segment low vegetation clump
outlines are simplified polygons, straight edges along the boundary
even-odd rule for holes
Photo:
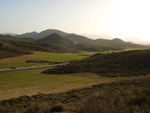
[[[70,73],[89,72],[97,73],[103,76],[132,76],[132,75],[136,76],[141,75],[145,75],[150,74],[150,54],[150,50],[135,50],[133,51],[128,51],[115,53],[109,54],[104,54],[98,53],[88,58],[84,59],[80,61],[76,61],[64,66],[59,66],[55,68],[46,70],[47,71],[43,71],[43,73],[50,74],[59,74]]]
[[[1,47],[0,48],[0,59],[12,57],[18,56],[26,54],[31,54],[32,52],[18,48],[14,47],[7,46],[3,46]]]
[[[150,90],[150,78],[145,76],[146,77],[142,76],[141,77],[137,77],[137,79],[131,80],[127,80],[111,83],[97,85],[93,85],[92,87],[83,89],[73,90],[68,92],[56,94],[42,94],[40,93],[36,95],[28,96],[22,96],[18,98],[8,99],[10,100],[4,100],[0,101],[0,112],[5,113],[12,113],[16,112],[23,113],[51,113],[55,112],[80,113],[134,113],[132,112],[141,113],[149,113],[150,111],[150,94],[149,96]]]

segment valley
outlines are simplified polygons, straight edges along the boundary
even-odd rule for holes
[[[39,33],[34,32],[21,35],[12,36],[8,35],[0,35],[0,71],[0,113],[37,113],[40,111],[43,113],[47,113],[56,112],[59,108],[61,108],[60,112],[69,112],[86,113],[91,112],[99,113],[98,111],[102,109],[106,112],[110,112],[106,109],[108,109],[112,112],[119,109],[130,111],[137,111],[137,109],[131,107],[131,105],[135,107],[138,102],[134,105],[127,104],[128,102],[132,103],[130,96],[134,95],[134,91],[141,93],[140,98],[144,99],[145,109],[150,110],[145,106],[149,105],[148,101],[150,97],[145,94],[149,91],[149,73],[150,67],[149,63],[150,51],[148,46],[141,45],[125,42],[122,40],[117,38],[112,40],[100,39],[95,40],[75,34],[71,34],[56,30],[56,33],[51,32],[54,30],[46,30]],[[126,90],[129,96],[117,98],[117,96],[127,94],[122,89]],[[110,93],[114,88],[113,98],[110,98]],[[124,102],[120,109],[116,106],[122,102]],[[99,102],[100,100],[108,105],[103,106]],[[117,103],[110,107],[108,103]],[[137,94],[133,100],[134,101],[138,100]],[[127,87],[132,87],[129,92]],[[143,110],[143,108],[136,107],[140,110]],[[144,89],[146,93],[142,93]],[[102,97],[106,100],[101,100]],[[90,104],[86,104],[87,101]],[[146,95],[145,97],[141,95]],[[119,89],[119,92],[116,90]]]
[[[150,8],[150,0],[0,0],[0,113],[150,113],[150,32],[149,34],[150,18],[149,14]]]

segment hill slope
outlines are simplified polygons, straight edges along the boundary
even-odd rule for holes
[[[65,38],[69,39],[77,43],[94,43],[94,40],[92,39],[90,39],[86,37],[79,35],[73,34],[69,34],[71,35],[67,35]]]
[[[6,35],[7,36],[1,35],[0,36],[0,59],[3,58],[5,58],[17,56],[27,54],[33,53],[30,51],[51,51],[51,49],[44,47],[38,44],[36,44],[32,42],[33,40],[34,39],[17,38],[12,36]]]
[[[89,72],[98,73],[101,75],[106,76],[124,76],[139,75],[143,75],[150,74],[150,54],[150,50],[137,50],[135,51],[131,51],[123,52],[108,54],[101,54],[99,53],[92,56],[84,60],[74,62],[65,66],[61,66],[51,69],[45,71],[42,73],[55,73],[59,74],[68,73]]]
[[[111,40],[103,39],[99,39],[95,40],[95,44],[103,45],[107,46],[105,45],[110,46],[115,46],[120,47],[133,48],[146,48],[146,46],[132,43],[126,42],[118,38],[116,38]]]
[[[97,40],[90,39],[86,37],[79,35],[73,34],[71,34],[65,37],[65,38],[69,39],[77,43],[83,43],[81,44],[85,43],[88,44],[92,44],[104,46],[111,46],[118,47],[133,48],[147,48],[147,47],[143,45],[135,44],[127,42],[124,41],[118,38],[112,39],[113,40],[105,39],[95,39]]]
[[[43,38],[36,41],[36,42],[45,43],[50,43],[63,44],[71,44],[74,42],[61,36],[55,33],[54,33],[52,34],[51,34]]]

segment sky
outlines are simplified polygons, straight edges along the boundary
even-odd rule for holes
[[[123,39],[129,37],[136,37],[142,40],[150,41],[150,32],[149,34],[150,26],[150,12],[149,14],[150,9],[149,4],[150,6],[150,0],[0,0],[0,33],[13,33],[22,34],[22,33],[35,31],[40,32],[47,29],[58,29],[70,33],[86,34],[90,36],[108,35],[115,38],[121,38]]]

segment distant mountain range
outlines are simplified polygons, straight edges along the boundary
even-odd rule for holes
[[[118,38],[112,39],[103,39],[101,36],[100,39],[91,39],[84,36],[71,33],[67,33],[59,30],[53,29],[48,29],[38,33],[34,31],[34,32],[27,33],[19,35],[15,35],[15,37],[24,38],[33,38],[38,40],[35,42],[42,43],[48,43],[65,44],[90,44],[106,46],[125,47],[126,48],[145,48],[145,46],[137,44],[134,44],[130,42],[126,42]],[[108,37],[107,35],[106,37]]]

